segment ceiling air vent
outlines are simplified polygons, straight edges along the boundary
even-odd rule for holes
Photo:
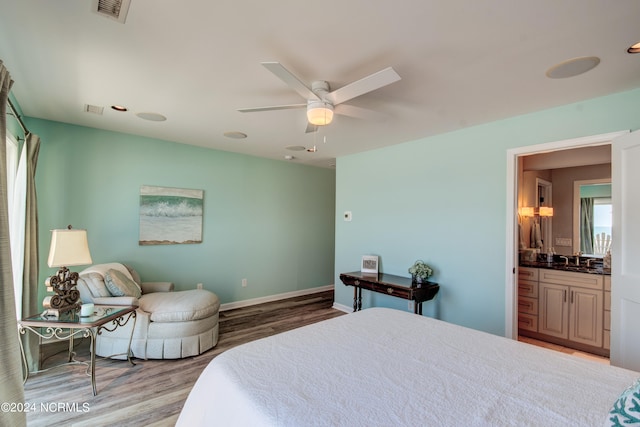
[[[93,114],[102,115],[103,113],[104,107],[87,104],[85,104],[84,107],[84,112],[93,113]]]
[[[101,15],[109,18],[124,24],[126,19],[129,8],[130,2],[132,0],[94,0],[93,11]]]

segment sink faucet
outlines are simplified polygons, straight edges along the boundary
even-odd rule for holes
[[[560,259],[564,259],[566,267],[567,266],[569,265],[569,261],[568,257],[564,256],[559,256]]]
[[[579,251],[575,253],[575,265],[578,266],[580,265],[580,255],[581,257],[583,253],[580,251]]]

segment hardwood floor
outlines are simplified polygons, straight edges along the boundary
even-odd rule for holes
[[[90,380],[84,366],[65,366],[31,376],[25,385],[25,401],[31,410],[27,415],[28,425],[33,427],[57,425],[74,426],[173,426],[190,391],[200,373],[215,356],[237,345],[345,314],[333,308],[333,290],[279,301],[220,312],[220,337],[217,346],[201,355],[185,359],[173,360],[135,360],[136,366],[131,366],[125,361],[99,359],[96,364],[97,397],[92,395]],[[78,359],[89,359],[88,342],[78,345]],[[50,357],[45,367],[64,361],[66,353]]]
[[[593,354],[584,352],[570,348],[555,344],[546,342],[523,336],[519,336],[517,340],[524,342],[541,347],[542,347],[568,354],[578,357],[584,358],[605,364],[611,364],[608,358]]]

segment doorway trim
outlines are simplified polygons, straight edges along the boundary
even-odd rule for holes
[[[518,260],[517,229],[518,157],[525,155],[529,155],[568,149],[610,144],[615,137],[631,132],[628,130],[564,140],[508,149],[506,156],[507,173],[506,186],[506,231],[505,296],[505,337],[517,340],[517,274]]]

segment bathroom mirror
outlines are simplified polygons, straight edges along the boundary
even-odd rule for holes
[[[573,222],[574,228],[573,232],[574,252],[580,252],[588,256],[603,257],[610,248],[611,244],[612,216],[611,191],[611,179],[593,179],[591,180],[580,180],[574,181],[573,209]]]
[[[531,245],[531,225],[536,219],[542,227],[544,221],[548,222],[548,234],[543,236],[543,250],[547,250],[549,245],[557,255],[571,256],[580,250],[580,185],[611,184],[611,149],[609,144],[603,146],[576,148],[523,156],[518,184],[518,207],[533,207],[548,206],[553,207],[553,217],[543,218],[524,218],[521,214],[518,219],[521,233],[521,248],[536,248],[535,243]],[[611,234],[607,229],[594,223],[592,243],[595,243],[595,232]],[[551,201],[551,186],[549,186],[549,194],[543,194],[546,190],[545,181],[552,185],[553,199]],[[588,244],[586,250],[582,250],[583,253],[598,252]],[[600,210],[602,200],[598,200],[595,209]]]

